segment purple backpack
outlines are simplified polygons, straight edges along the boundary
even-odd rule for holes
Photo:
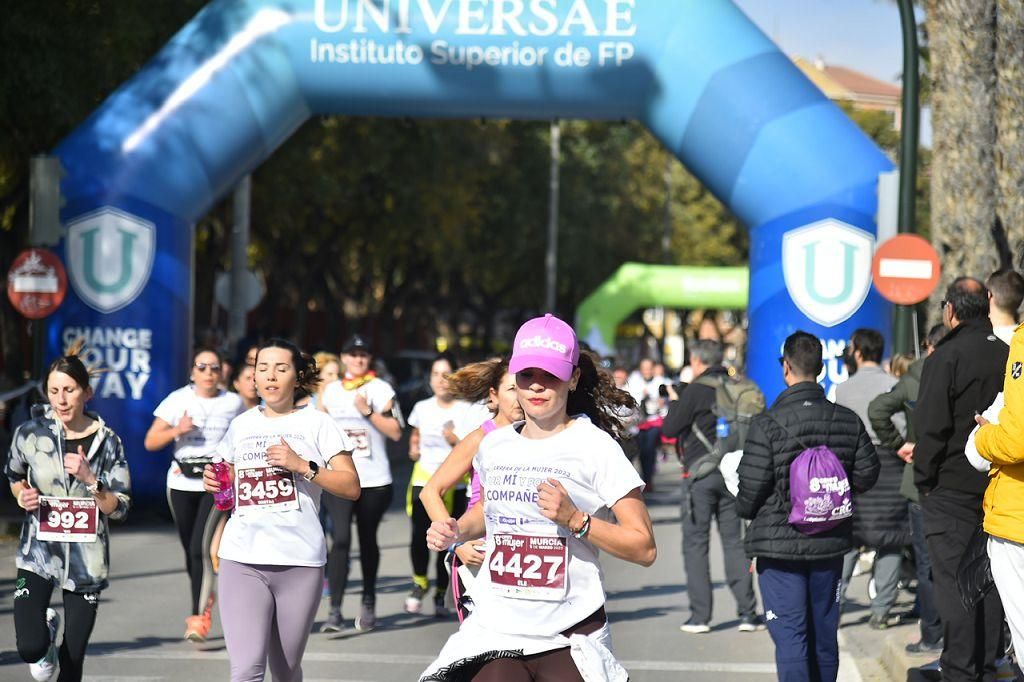
[[[788,519],[789,523],[802,533],[812,535],[834,528],[853,515],[852,491],[846,471],[836,455],[827,445],[809,447],[794,437],[805,449],[791,462],[789,479],[791,508]],[[792,437],[788,429],[773,418],[775,422]],[[829,424],[836,417],[834,408]]]

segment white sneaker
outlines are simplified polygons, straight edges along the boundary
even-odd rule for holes
[[[421,613],[422,607],[422,602],[424,597],[428,591],[417,586],[414,586],[410,594],[405,600],[404,609],[407,613],[413,614],[417,614]]]
[[[56,643],[57,636],[60,624],[60,615],[53,609],[48,607],[46,620],[50,635],[50,645],[45,656],[35,663],[29,664],[31,677],[38,682],[48,682],[53,676],[56,670],[58,658],[58,653]]]
[[[688,621],[681,625],[679,629],[683,632],[691,634],[703,634],[708,633],[712,630],[709,625],[705,623],[701,623],[690,621]]]

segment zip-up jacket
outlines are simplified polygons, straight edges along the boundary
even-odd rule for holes
[[[806,447],[826,445],[833,451],[847,473],[852,490],[856,493],[865,492],[875,484],[880,467],[875,448],[860,418],[851,409],[834,405],[827,400],[821,386],[812,382],[803,382],[791,386],[781,393],[768,412],[755,417],[751,424],[739,466],[739,487],[736,503],[738,515],[752,521],[744,538],[747,556],[788,560],[809,561],[844,556],[852,546],[852,522],[847,520],[832,528],[814,535],[801,534],[788,520],[791,507],[789,481],[790,465]]]
[[[910,416],[917,401],[925,359],[921,358],[913,362],[908,369],[891,390],[876,397],[868,406],[868,416],[872,427],[882,446],[897,451],[907,442],[917,442]],[[900,493],[912,502],[919,503],[919,494],[914,483],[914,469],[912,463],[903,464],[903,472],[900,487]],[[891,418],[900,413],[906,414],[906,439],[902,436]]]
[[[972,467],[965,455],[966,440],[976,425],[974,416],[986,410],[1002,388],[1009,348],[993,334],[990,320],[983,318],[965,321],[949,332],[936,346],[934,352],[925,360],[918,399],[912,417],[917,438],[913,458],[916,485],[923,496],[938,487],[969,493],[981,497],[988,483],[988,477]]]
[[[989,473],[990,480],[984,496],[984,529],[991,535],[1018,543],[1024,543],[1024,376],[1024,324],[1017,327],[1012,338],[1006,366],[1003,390],[1005,405],[999,413],[999,422],[981,426],[975,436],[975,444],[979,454],[993,463]]]
[[[42,541],[38,539],[39,521],[37,513],[28,514],[22,527],[16,566],[51,580],[57,588],[78,593],[94,593],[106,588],[109,565],[109,533],[107,516],[100,512],[96,541],[91,543],[75,542],[71,543]],[[63,427],[55,417],[51,408],[46,406],[42,414],[22,424],[14,433],[5,470],[10,484],[25,481],[43,496],[93,498],[85,484],[70,477],[64,469],[65,439]],[[87,456],[91,468],[104,488],[116,496],[118,503],[110,518],[121,521],[130,507],[130,475],[121,440],[96,414],[88,414],[92,418],[98,420],[100,425]]]

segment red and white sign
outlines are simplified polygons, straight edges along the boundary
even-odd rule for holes
[[[236,470],[237,481],[236,496],[236,511],[240,515],[255,511],[272,511],[277,512],[298,509],[299,505],[298,501],[294,474],[283,467],[267,466],[266,467],[240,468]]]
[[[564,598],[566,590],[567,539],[559,536],[536,536],[505,534],[497,534],[493,537],[494,547],[488,565],[492,590],[511,598],[559,601]]]
[[[884,298],[899,305],[912,305],[925,300],[931,295],[939,281],[941,274],[941,268],[938,254],[932,245],[922,237],[910,234],[903,234],[888,240],[876,249],[872,266],[872,276],[875,287]]]
[[[98,506],[94,498],[67,498],[40,496],[37,514],[39,525],[38,539],[42,541],[55,542],[95,542],[97,538],[98,520]]]
[[[63,301],[67,290],[67,278],[63,264],[58,257],[49,250],[38,248],[31,248],[20,253],[14,261],[8,275],[7,290],[9,299],[16,310],[28,319],[42,319],[56,311]]]

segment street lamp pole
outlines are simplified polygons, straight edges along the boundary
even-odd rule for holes
[[[548,236],[547,250],[545,259],[546,277],[545,312],[555,313],[557,282],[558,221],[560,193],[560,122],[556,119],[550,123],[550,170]]]
[[[916,218],[915,213],[920,104],[919,99],[919,52],[917,38],[917,26],[912,0],[898,0],[901,22],[903,46],[903,74],[899,193],[898,231],[903,234],[916,232]],[[913,337],[913,316],[917,314],[913,306],[897,306],[895,311],[894,330],[894,351],[898,353],[912,353],[918,340]]]

